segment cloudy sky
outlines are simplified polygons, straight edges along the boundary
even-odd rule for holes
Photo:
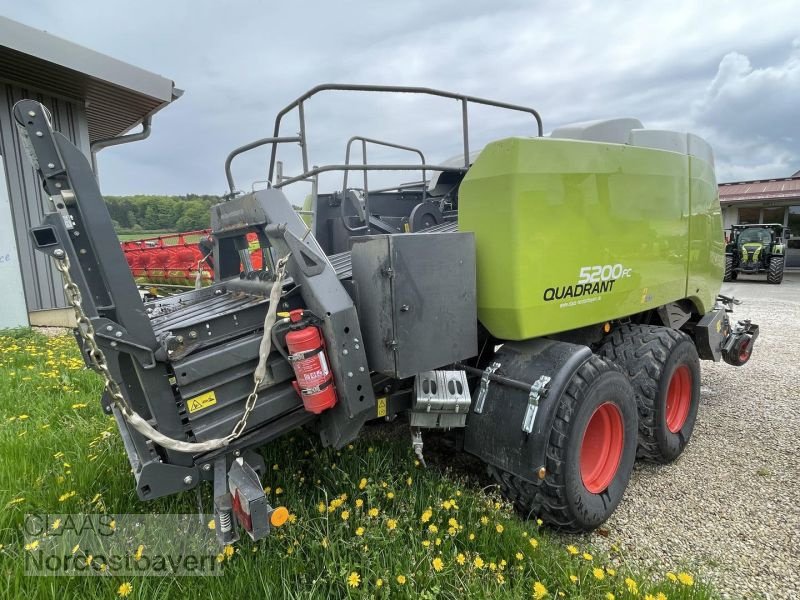
[[[110,194],[157,193],[222,193],[225,188],[222,164],[230,148],[270,134],[275,113],[305,90],[321,82],[372,83],[427,86],[536,107],[542,114],[546,131],[570,122],[619,116],[636,116],[649,127],[692,131],[708,139],[714,147],[719,181],[789,176],[800,168],[800,30],[797,0],[597,2],[468,0],[336,1],[305,0],[296,2],[181,0],[110,2],[106,0],[76,0],[67,5],[56,0],[0,0],[1,14],[168,77],[187,93],[156,116],[152,136],[146,141],[102,151],[99,159],[103,190]],[[431,163],[460,152],[460,112],[455,101],[340,95],[315,99],[307,109],[311,163],[343,162],[346,139],[355,133],[422,147]],[[531,134],[531,121],[495,110],[472,111],[472,147],[501,136]],[[245,157],[234,167],[240,189],[266,177],[264,151]],[[299,167],[297,147],[285,147],[281,154],[290,173]],[[375,158],[408,162],[401,154],[385,153]],[[288,120],[285,134],[296,133],[296,121]]]

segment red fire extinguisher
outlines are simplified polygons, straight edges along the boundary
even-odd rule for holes
[[[324,342],[319,328],[302,320],[303,312],[300,308],[290,312],[291,329],[286,336],[286,342],[296,379],[293,385],[300,395],[307,411],[318,414],[334,406],[337,400],[333,378],[324,348]]]

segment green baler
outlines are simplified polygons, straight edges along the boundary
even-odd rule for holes
[[[621,500],[636,457],[661,463],[677,459],[692,435],[700,399],[700,358],[744,365],[750,358],[759,327],[747,321],[730,321],[733,299],[718,295],[725,265],[720,213],[711,149],[696,135],[648,130],[633,118],[564,126],[545,138],[540,115],[531,108],[425,88],[325,84],[299,97],[277,115],[272,135],[231,151],[224,168],[231,193],[211,210],[213,251],[203,250],[215,278],[212,286],[142,303],[127,266],[88,160],[64,136],[54,131],[46,108],[31,99],[18,102],[13,113],[54,209],[30,231],[34,246],[55,260],[80,323],[77,337],[88,363],[105,377],[104,410],[115,416],[142,501],[213,482],[216,530],[221,543],[236,541],[240,524],[256,540],[285,521],[286,510],[269,506],[260,479],[266,474],[257,448],[302,426],[318,434],[322,444],[340,447],[356,438],[367,421],[407,415],[414,451],[423,460],[423,432],[447,430],[461,448],[482,460],[502,491],[526,515],[538,515],[556,528],[587,530],[606,520]],[[461,108],[463,156],[431,165],[421,149],[358,135],[347,140],[345,163],[311,167],[304,108],[310,98],[328,91],[418,94],[455,100]],[[497,140],[476,153],[469,151],[469,107],[478,103],[532,116],[531,136]],[[270,145],[269,188],[243,193],[236,188],[230,165],[239,153]],[[370,191],[368,174],[380,170],[421,172],[418,181]],[[279,144],[298,143],[302,173],[285,177],[276,157]],[[367,145],[413,153],[418,163],[368,163]],[[300,217],[282,189],[295,183],[313,184]],[[333,171],[345,172],[340,190],[319,192],[319,175]],[[282,117],[297,110],[300,134],[281,137]],[[251,265],[251,239],[258,239],[262,269]],[[351,145],[361,144],[363,164],[350,163]],[[362,176],[358,185],[347,185],[352,172]]]

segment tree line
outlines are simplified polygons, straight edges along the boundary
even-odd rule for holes
[[[201,229],[210,228],[210,206],[223,201],[219,196],[189,194],[176,196],[144,195],[122,196],[105,196],[106,203],[116,230],[147,231],[160,230],[180,232]]]

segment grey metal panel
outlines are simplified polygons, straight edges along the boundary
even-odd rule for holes
[[[59,308],[66,306],[61,285],[61,279],[48,257],[32,248],[28,234],[29,227],[40,223],[49,200],[43,191],[38,177],[22,147],[11,113],[14,103],[25,98],[35,99],[46,105],[51,112],[55,129],[59,130],[88,155],[89,151],[89,137],[86,116],[82,105],[14,85],[0,82],[0,153],[4,158],[17,246],[23,278],[23,286],[29,311]]]
[[[477,319],[475,243],[473,233],[457,233],[427,233],[369,236],[354,239],[352,254],[352,272],[357,291],[358,311],[370,366],[373,370],[401,379],[477,355]]]

